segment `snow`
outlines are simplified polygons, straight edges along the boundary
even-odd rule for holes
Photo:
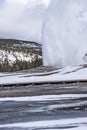
[[[56,100],[54,101],[58,100],[62,100],[71,99],[76,99],[80,98],[87,97],[87,94],[64,94],[60,95],[50,95],[38,96],[24,97],[14,97],[10,98],[12,97],[4,98],[0,98],[0,102],[5,101],[17,101],[15,102],[24,101],[49,101]]]
[[[84,102],[81,101],[77,103],[72,103],[72,102],[66,105],[67,104],[63,104],[53,105],[49,105],[48,110],[52,110],[55,109],[53,110],[58,109],[56,110],[61,109],[63,108],[63,109],[67,108],[71,107],[69,108],[74,107],[74,109],[80,109],[78,108],[81,106],[87,105],[87,101],[82,101]],[[71,99],[73,99],[72,97]],[[74,99],[75,99],[75,98],[74,97]],[[75,108],[75,107],[76,107],[77,108]]]
[[[25,129],[29,129],[27,128],[34,129],[43,129],[45,128],[47,130],[51,129],[55,127],[55,130],[56,130],[57,127],[57,130],[62,130],[60,129],[67,130],[69,127],[69,130],[83,130],[81,129],[87,130],[87,117],[74,117],[72,118],[60,119],[46,120],[27,122],[22,122],[7,124],[0,124],[0,128],[5,128],[3,129],[7,128],[11,129],[15,128],[16,130],[16,128],[23,129],[21,128]],[[71,99],[69,100],[75,99],[75,100],[80,98],[87,97],[87,94],[64,94],[60,95],[48,95],[40,96],[24,97],[16,97],[4,98],[0,98],[0,103],[6,102],[10,101],[8,102],[14,101],[12,102],[32,101],[30,102],[34,101],[38,101],[42,102],[46,101],[50,101],[54,100],[52,101],[64,100]],[[49,105],[47,106],[48,110],[51,109],[58,107],[57,108],[57,109],[61,107],[60,106],[64,108],[65,107],[74,106],[76,105],[77,106],[86,104],[87,102],[85,102],[81,100],[82,101],[77,103],[71,104],[73,103],[68,103],[68,105],[67,106],[63,104],[53,105]],[[42,112],[44,108],[45,107],[40,107],[42,108],[34,109],[35,110],[29,109],[28,112]]]
[[[3,85],[8,84],[15,84],[19,83],[17,84],[30,83],[40,83],[53,82],[57,82],[72,81],[87,81],[87,68],[85,68],[82,66],[68,66],[68,67],[54,71],[49,72],[39,73],[28,74],[28,72],[26,73],[0,73],[0,83],[1,85],[5,84]]]
[[[28,112],[34,112],[32,113],[39,112],[44,112],[45,110],[50,111],[57,109],[58,111],[58,109],[62,109],[74,107],[74,109],[78,109],[77,110],[81,107],[79,106],[83,106],[87,105],[87,101],[83,101],[78,99],[83,98],[87,98],[87,94],[64,94],[60,95],[50,95],[38,96],[24,97],[12,97],[4,98],[0,98],[0,103],[5,102],[41,102],[45,101],[43,102],[56,101],[61,101],[65,102],[65,103],[61,104],[55,104],[57,105],[53,104],[51,105],[50,103],[47,107],[43,106],[37,109],[37,107],[33,109],[29,108]],[[66,102],[67,99],[68,101],[71,100],[79,100],[79,101],[75,103],[70,102],[66,103]]]
[[[6,61],[4,60],[8,60],[8,63],[11,65],[16,62],[16,60],[20,61],[24,61],[31,62],[35,60],[35,58],[36,54],[32,54],[32,55],[29,53],[19,52],[21,51],[17,52],[19,51],[10,51],[10,52],[6,50],[0,50],[0,63],[4,64],[2,63]],[[41,58],[40,54],[39,56],[38,54],[38,58]]]
[[[78,127],[74,128],[70,128],[69,130],[83,130],[81,129],[86,130],[87,128],[87,127]],[[47,130],[55,130],[53,129],[44,129]],[[54,129],[57,130],[62,130],[60,129]],[[67,129],[62,129],[65,130]]]
[[[86,130],[87,128],[87,117],[76,117],[71,118],[62,119],[54,120],[43,120],[39,121],[27,122],[22,122],[7,124],[0,124],[0,128],[18,128],[16,129],[21,128],[22,130],[22,128],[26,129],[25,128],[35,129],[33,128],[40,129],[46,128],[46,130],[50,129],[51,127],[51,130],[52,130],[53,127],[55,127],[58,129],[56,130],[61,130],[63,127],[63,130],[65,130],[69,127],[70,130],[82,130],[82,129]],[[0,98],[0,103],[6,101],[4,102],[9,101],[17,102],[24,101],[53,101],[51,100],[55,101],[54,100],[56,101],[61,100],[74,99],[78,99],[83,97],[87,97],[87,94],[64,94],[60,95],[48,95],[40,96],[24,97],[20,97],[4,98]],[[34,111],[30,109],[29,108],[29,112],[40,112],[44,109],[42,108],[41,108],[37,110],[35,108]],[[54,106],[50,105],[48,106],[49,108],[47,109],[53,109],[53,107],[56,108],[56,107],[58,108],[59,105],[60,108],[60,104],[58,104],[58,106],[56,105],[52,105]],[[79,102],[73,105],[79,106],[80,105]],[[65,107],[64,105],[65,104],[61,104],[62,107]],[[69,106],[69,104],[71,104],[70,102],[66,107],[70,107]],[[81,105],[83,105],[82,103]],[[84,104],[84,101],[83,102]]]
[[[84,130],[86,130],[87,128],[87,118],[86,117],[84,118],[76,118],[68,119],[54,120],[39,121],[33,122],[27,122],[23,123],[22,121],[22,123],[18,123],[10,124],[0,125],[0,128],[6,128],[4,127],[11,128],[15,127],[20,128],[29,128],[34,127],[32,128],[37,128],[40,127],[38,128],[42,127],[40,128],[45,127],[50,127],[57,126],[61,127],[65,126],[63,127],[69,126],[74,127],[72,126],[77,126],[75,128],[71,128],[71,130],[79,130],[80,127],[80,129],[84,128]]]

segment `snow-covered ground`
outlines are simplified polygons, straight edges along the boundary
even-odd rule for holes
[[[58,130],[56,129],[61,130],[61,128],[62,127],[64,127],[66,128],[62,130],[67,130],[68,127],[72,127],[68,129],[71,130],[83,130],[81,129],[86,130],[87,130],[87,118],[74,118],[72,119],[66,119],[58,120],[54,120],[48,121],[50,120],[42,121],[31,122],[23,123],[16,123],[12,124],[0,125],[0,128],[6,128],[4,127],[11,128],[15,128],[13,127],[17,128],[15,127],[20,128],[32,128],[31,130],[33,130],[33,128],[38,128],[40,129],[41,127],[41,129],[47,127],[48,127],[48,130],[49,130],[49,127],[50,129],[51,130],[52,130],[50,127],[58,127],[59,125],[60,128],[58,129],[59,128],[55,129]]]
[[[14,114],[14,120],[15,118],[15,109],[17,113],[17,108],[19,113],[19,114],[16,118],[16,120],[20,119],[18,120],[20,121],[10,122],[9,123],[10,119],[8,121],[8,123],[0,123],[0,129],[7,129],[14,130],[14,129],[18,130],[22,129],[23,130],[27,129],[30,130],[36,129],[41,130],[61,130],[61,129],[65,130],[69,129],[70,130],[83,130],[81,129],[87,130],[87,117],[85,113],[87,110],[87,103],[86,98],[87,100],[87,94],[65,94],[61,95],[52,95],[28,97],[2,98],[0,98],[1,112],[2,110],[2,106],[4,106],[3,104],[7,105],[5,104],[11,103],[12,106],[6,105],[9,107],[7,108],[3,108],[3,112],[1,115],[2,120],[3,118],[3,114],[10,117],[11,112],[12,113]],[[21,83],[19,84],[26,83],[30,83],[37,82],[35,83],[42,82],[51,82],[70,81],[78,80],[77,81],[81,80],[86,81],[87,79],[87,69],[85,64],[85,66],[81,65],[82,66],[68,66],[64,68],[53,71],[41,73],[30,73],[26,72],[10,73],[0,73],[0,84],[10,84]],[[30,117],[27,118],[29,118],[26,122],[20,115],[22,116],[22,114],[26,115],[26,114],[30,116],[30,115],[34,115],[36,120],[32,121],[32,119],[30,122]],[[66,115],[67,115],[65,119],[64,115],[62,116],[64,117],[60,118],[61,112],[62,114],[65,110]],[[52,119],[44,119],[45,116],[48,116],[46,115],[50,116],[51,118]],[[41,116],[42,120],[38,119],[38,114]],[[10,110],[10,114],[9,114],[6,114],[7,111],[9,113],[9,110]],[[15,108],[11,108],[13,106],[15,106]],[[21,106],[21,105],[25,104],[24,106]],[[66,111],[67,107],[69,109]],[[26,103],[28,106],[26,107]],[[54,116],[58,116],[60,117],[56,117]],[[19,106],[16,105],[19,104]],[[53,118],[51,117],[51,116],[53,116]],[[72,114],[74,113],[75,115]],[[20,105],[20,109],[19,108]],[[42,112],[42,116],[41,114]]]
[[[61,100],[73,99],[77,99],[82,97],[83,98],[87,97],[87,94],[63,94],[61,95],[48,95],[38,96],[24,97],[12,97],[4,98],[0,98],[0,102],[12,101],[16,102],[15,101],[17,102],[22,101],[20,102],[25,101],[47,101],[58,100],[56,101]]]
[[[40,82],[38,83],[45,82],[53,82],[68,81],[79,81],[81,80],[86,81],[87,79],[87,68],[83,66],[68,66],[62,69],[59,69],[54,71],[41,73],[35,73],[31,74],[27,73],[21,73],[23,72],[19,73],[0,73],[0,84],[9,84],[20,83],[18,84],[27,83],[36,83]]]
[[[71,103],[72,99],[74,101],[73,106],[75,102],[77,102],[76,107],[76,108],[83,104],[80,104],[80,103],[85,101],[81,100],[81,98],[87,98],[87,94],[64,94],[62,95],[51,95],[43,96],[25,97],[7,98],[1,98],[0,100],[0,104],[5,104],[6,106],[6,102],[8,103],[12,102],[18,104],[24,104],[24,102],[27,102],[28,106],[26,109],[22,110],[22,107],[21,110],[21,115],[24,114],[25,111],[29,113],[33,114],[37,117],[35,121],[30,121],[18,122],[2,124],[0,122],[0,129],[5,128],[3,129],[7,128],[12,130],[16,129],[17,130],[21,129],[24,130],[26,129],[31,130],[35,129],[42,130],[55,130],[61,130],[61,129],[65,130],[69,129],[70,130],[83,130],[81,129],[87,130],[87,119],[86,114],[84,117],[84,114],[79,115],[78,111],[77,109],[73,110],[73,108],[69,113],[65,110],[67,114],[67,118],[51,119],[41,120],[37,120],[38,118],[38,114],[35,113],[38,113],[45,112],[44,117],[48,112],[50,117],[51,115],[51,111],[52,113],[54,109],[55,110],[56,114],[59,116],[58,112],[59,106],[65,107],[61,104],[65,102],[66,107],[68,108]],[[73,116],[75,117],[69,117],[73,112],[78,113]],[[64,110],[59,110],[60,113],[63,113]],[[9,108],[11,112],[11,110],[11,109],[13,105]],[[8,111],[9,113],[9,110],[6,109],[6,113]],[[14,114],[15,109],[12,109]],[[36,106],[35,107],[35,102],[37,102]],[[85,102],[85,106],[87,103],[87,102]],[[18,111],[19,110],[18,108],[20,107],[17,107]],[[43,104],[48,103],[45,105]],[[53,107],[51,106],[54,106],[54,108]],[[57,106],[57,109],[55,109],[56,108]],[[53,104],[52,103],[53,100]],[[82,112],[84,112],[83,110]]]

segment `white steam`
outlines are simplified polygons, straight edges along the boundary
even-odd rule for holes
[[[49,65],[62,67],[68,65],[76,65],[80,64],[87,63],[87,0],[52,0],[47,10],[46,17],[43,24],[42,34],[43,50],[43,59],[44,65]]]

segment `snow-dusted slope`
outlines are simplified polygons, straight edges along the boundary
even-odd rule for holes
[[[27,41],[12,39],[0,39],[0,48],[4,48],[15,49],[28,49],[28,50],[32,49],[36,51],[41,51],[41,44],[36,43],[36,42],[31,41]]]
[[[41,64],[42,57],[41,52],[41,45],[37,43],[33,42],[19,40],[9,39],[0,39],[0,71],[15,71],[25,69],[31,68],[37,66]]]
[[[53,83],[57,82],[61,82],[62,80],[62,82],[66,81],[64,82],[69,81],[87,81],[87,68],[82,66],[68,66],[68,67],[54,71],[42,73],[29,74],[27,73],[0,73],[0,84],[15,84],[19,83],[17,84],[30,83],[40,83],[55,82]]]

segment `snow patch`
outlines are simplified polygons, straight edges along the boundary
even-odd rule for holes
[[[20,123],[8,124],[4,125],[0,125],[0,128],[15,128],[13,127],[17,128],[15,127],[20,128],[40,128],[47,127],[48,128],[56,126],[57,127],[61,127],[72,126],[70,127],[76,126],[76,128],[71,128],[71,130],[79,130],[79,128],[82,130],[83,127],[84,129],[85,130],[87,129],[87,118],[71,118],[73,119],[68,119],[54,120],[39,121],[33,122],[28,122],[22,123],[24,122]]]

